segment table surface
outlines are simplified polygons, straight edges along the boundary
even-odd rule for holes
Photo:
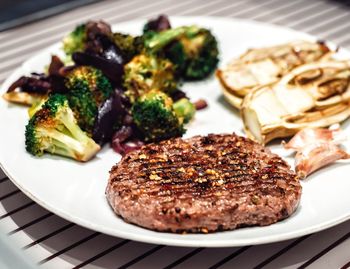
[[[109,236],[80,227],[61,218],[45,210],[27,197],[0,171],[0,233],[7,233],[9,241],[14,242],[16,246],[41,268],[170,268],[343,268],[350,268],[350,221],[318,233],[291,240],[266,245],[229,248],[190,248],[172,247],[140,243]],[[41,49],[59,40],[78,23],[90,19],[103,19],[112,24],[137,18],[149,18],[161,13],[182,16],[188,15],[232,17],[267,22],[288,27],[315,35],[324,40],[328,40],[350,49],[350,1],[332,0],[237,0],[233,1],[227,0],[155,0],[151,1],[131,0],[121,0],[117,1],[104,1],[77,9],[11,30],[0,33],[0,84],[17,67],[25,60]]]

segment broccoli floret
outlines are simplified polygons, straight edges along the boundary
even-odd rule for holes
[[[186,124],[187,123],[194,117],[195,113],[196,110],[194,105],[186,98],[181,98],[180,100],[176,101],[173,105],[174,112],[175,112],[178,118]]]
[[[36,156],[41,156],[45,152],[65,156],[80,161],[87,161],[93,157],[100,150],[100,146],[95,143],[87,134],[80,129],[74,116],[73,112],[70,108],[66,96],[59,94],[54,94],[47,100],[40,110],[39,109],[29,121],[26,127],[25,136],[25,140],[26,150],[30,153]]]
[[[124,86],[126,90],[126,95],[132,103],[139,97],[150,91],[152,89],[157,89],[161,91],[166,93],[170,93],[177,88],[177,82],[175,76],[175,72],[174,65],[168,60],[156,57],[152,55],[140,54],[133,58],[129,63],[124,66]]]
[[[197,26],[192,26],[190,27],[179,27],[159,32],[151,31],[145,33],[144,41],[145,45],[145,48],[150,52],[155,53],[160,51],[161,50],[167,45],[172,42],[177,40],[183,35],[187,33],[191,32],[191,35],[195,34],[199,31]]]
[[[81,128],[90,135],[92,134],[93,128],[98,111],[98,107],[108,98],[113,94],[113,87],[109,81],[100,70],[89,66],[79,66],[74,69],[67,75],[65,84],[69,91],[68,96],[69,104],[73,111]]]
[[[117,46],[122,52],[125,60],[125,62],[129,62],[133,57],[139,54],[143,51],[144,47],[144,41],[142,36],[137,36],[135,37],[131,35],[120,33],[116,32],[118,33],[113,33],[113,38],[114,42]]]
[[[164,93],[156,90],[153,90],[142,96],[133,104],[131,111],[134,122],[143,135],[146,142],[160,141],[168,138],[182,136],[185,131],[182,121],[177,116],[173,108],[173,103],[171,98]]]
[[[67,56],[71,56],[72,53],[79,51],[83,51],[85,47],[85,43],[87,38],[86,28],[86,24],[80,24],[71,32],[63,39],[63,49]]]
[[[148,50],[153,53],[163,53],[165,57],[175,64],[178,74],[183,78],[187,80],[197,80],[205,78],[215,70],[218,62],[218,55],[219,53],[216,39],[208,29],[202,28],[195,26],[185,26],[163,31],[157,34],[153,34],[150,38],[146,39],[145,45]]]

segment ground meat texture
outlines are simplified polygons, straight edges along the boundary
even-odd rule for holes
[[[262,146],[249,139],[232,134],[219,135],[211,134],[207,136],[198,136],[188,139],[175,138],[155,144],[149,144],[124,156],[121,161],[112,168],[106,192],[107,199],[117,215],[121,216],[125,221],[158,231],[181,232],[200,232],[204,233],[222,230],[230,230],[247,226],[265,226],[286,218],[294,212],[298,205],[301,194],[301,186],[298,178],[285,161]]]

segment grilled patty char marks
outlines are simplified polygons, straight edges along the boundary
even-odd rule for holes
[[[198,136],[188,139],[175,138],[155,144],[148,144],[139,149],[124,156],[122,160],[111,169],[109,181],[106,192],[107,198],[114,211],[128,222],[144,227],[160,231],[183,232],[201,232],[205,233],[220,230],[229,230],[244,226],[269,225],[287,217],[294,212],[299,202],[301,194],[301,188],[298,178],[285,161],[262,146],[246,138],[231,134],[217,135],[211,134],[207,136]]]

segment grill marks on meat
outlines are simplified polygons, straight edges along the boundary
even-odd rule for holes
[[[106,192],[107,198],[115,212],[129,222],[151,229],[160,231],[183,232],[209,232],[233,229],[244,226],[261,225],[268,225],[291,215],[296,208],[300,199],[301,189],[298,178],[285,161],[262,146],[248,139],[234,135],[218,135],[198,136],[185,140],[177,138],[154,144],[145,145],[140,149],[126,155],[110,172],[110,177]]]

